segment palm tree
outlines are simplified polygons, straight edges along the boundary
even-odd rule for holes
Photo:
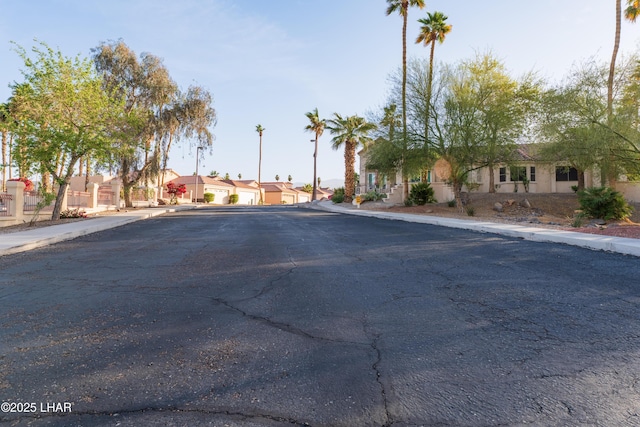
[[[433,75],[433,66],[435,46],[436,40],[442,45],[446,36],[451,30],[452,26],[446,23],[448,17],[442,13],[437,11],[433,13],[427,13],[427,18],[423,18],[418,20],[422,25],[419,35],[416,40],[416,43],[424,43],[426,46],[430,44],[430,52],[429,69],[427,87],[427,102],[425,116],[425,143],[427,142],[428,134],[428,129],[429,113],[431,102],[431,98]]]
[[[280,177],[277,173],[275,176],[276,181],[279,182]]]
[[[624,13],[626,19],[633,23],[635,23],[637,19],[640,14],[640,0],[627,0],[627,6]]]
[[[316,108],[311,112],[307,112],[306,115],[310,122],[310,124],[305,127],[305,130],[315,133],[315,143],[314,156],[313,154],[314,160],[313,186],[312,193],[312,201],[316,200],[317,190],[316,184],[317,170],[317,162],[318,142],[319,138],[323,133],[324,129],[326,125],[326,121],[319,118],[318,109]]]
[[[616,0],[616,20],[614,46],[609,72],[607,87],[607,122],[610,127],[613,117],[613,88],[615,69],[615,64],[620,42],[621,26],[621,19],[622,11],[621,0]],[[631,22],[635,22],[640,13],[640,0],[627,0],[627,6],[624,12],[625,18]],[[610,169],[608,176],[611,186],[615,180],[615,173]]]
[[[345,202],[350,203],[355,192],[355,160],[356,150],[359,145],[366,146],[371,140],[369,133],[375,129],[376,125],[368,122],[363,118],[356,115],[352,116],[344,117],[334,112],[334,118],[327,121],[326,127],[334,136],[332,139],[332,149],[337,150],[344,145],[345,173]]]
[[[402,41],[403,45],[402,70],[402,113],[403,135],[403,143],[406,148],[408,144],[407,139],[406,101],[406,51],[406,34],[408,10],[410,6],[417,7],[421,9],[425,7],[425,3],[424,0],[387,0],[388,6],[386,12],[387,16],[397,11],[403,17]],[[404,198],[408,199],[408,181],[404,187]]]
[[[262,139],[263,133],[265,129],[261,126],[263,125],[258,124],[256,127],[256,132],[260,133],[259,134],[260,141],[259,146],[259,160],[258,181],[258,187],[260,190],[260,198],[259,203],[261,206],[264,202],[263,201],[261,185],[261,171],[262,149]]]

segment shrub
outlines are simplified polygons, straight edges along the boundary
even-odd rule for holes
[[[333,203],[342,203],[344,200],[345,195],[345,191],[344,187],[342,187],[334,189],[334,194],[333,192],[332,199]]]
[[[78,208],[74,209],[68,209],[60,213],[60,218],[87,218],[87,213],[84,211],[82,211]]]
[[[427,203],[434,203],[435,201],[433,188],[431,188],[430,184],[426,182],[422,182],[415,184],[411,187],[410,196],[409,196],[411,200],[418,205],[424,205]]]
[[[214,201],[215,195],[215,194],[207,192],[203,195],[205,203],[210,203]]]
[[[404,202],[404,204],[406,207],[410,207],[414,206],[414,203],[412,199],[411,198],[407,198]]]
[[[466,206],[466,208],[465,209],[468,216],[475,216],[475,210],[473,206]]]
[[[578,192],[578,197],[581,208],[585,215],[594,218],[600,218],[606,220],[615,220],[627,218],[632,212],[632,207],[628,204],[620,193],[608,187],[595,187],[586,189]]]
[[[365,201],[379,201],[387,197],[385,193],[380,193],[376,190],[368,192],[362,196],[362,200]]]
[[[456,205],[457,203],[455,199],[447,201],[447,206],[452,208],[457,206]]]
[[[584,222],[585,216],[583,212],[581,212],[574,216],[571,226],[575,228],[579,228],[582,227]]]
[[[229,203],[232,204],[237,204],[239,200],[239,195],[237,194],[233,194],[229,195]]]

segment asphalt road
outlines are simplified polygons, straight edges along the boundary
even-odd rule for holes
[[[397,426],[640,425],[640,264],[637,258],[433,226],[347,216],[289,207],[235,208],[200,209],[166,215],[29,252],[0,257],[0,424],[10,426]]]

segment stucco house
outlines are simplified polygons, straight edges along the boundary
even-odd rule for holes
[[[262,182],[261,186],[265,194],[264,202],[267,204],[277,205],[278,204],[293,204],[298,203],[298,192],[294,189],[293,189],[291,184],[282,182]]]
[[[522,144],[517,147],[513,162],[498,165],[491,170],[487,166],[471,172],[468,178],[469,186],[464,186],[463,191],[489,192],[490,182],[490,173],[494,174],[494,184],[495,192],[500,193],[528,192],[533,193],[573,193],[572,187],[578,185],[578,171],[566,162],[549,162],[540,160],[536,153],[540,146],[536,144]],[[358,154],[360,158],[360,181],[356,191],[360,194],[376,190],[388,195],[386,200],[391,203],[402,203],[402,176],[400,170],[389,176],[367,168],[367,150],[361,150]],[[434,190],[436,199],[441,202],[452,200],[454,196],[452,188],[443,178],[438,176],[437,167],[424,171],[422,176],[411,179],[409,185],[422,181],[429,182]],[[616,190],[621,192],[629,201],[640,202],[640,183],[622,181],[616,182]],[[584,182],[586,187],[599,186],[599,175],[593,171],[584,171]]]
[[[260,198],[260,191],[261,191],[258,187],[257,181],[253,180],[221,180],[224,182],[233,186],[234,188],[234,194],[238,194],[238,200],[237,204],[244,205],[255,205],[259,204]]]
[[[168,182],[171,182],[177,185],[184,184],[187,190],[187,194],[184,194],[183,201],[188,202],[193,201],[195,196],[199,202],[204,202],[204,193],[211,193],[215,195],[212,204],[220,205],[229,204],[229,195],[234,193],[234,186],[212,177],[199,175],[197,176],[181,176]],[[165,182],[165,187],[169,183]],[[197,195],[196,197],[196,187],[197,185]]]

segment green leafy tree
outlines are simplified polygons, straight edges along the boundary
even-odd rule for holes
[[[15,104],[15,132],[18,136],[18,151],[20,160],[32,165],[38,165],[39,172],[51,174],[59,186],[52,214],[53,221],[60,218],[63,197],[68,187],[78,161],[84,156],[107,156],[116,146],[113,129],[120,123],[122,102],[118,97],[110,96],[103,90],[103,81],[94,71],[91,61],[79,57],[69,58],[41,43],[32,49],[33,58],[21,46],[16,46],[16,51],[23,60],[25,67],[22,71],[25,83],[13,85],[13,97]]]
[[[417,7],[421,9],[424,8],[425,4],[424,0],[387,0],[387,4],[388,4],[386,12],[387,16],[398,12],[402,17],[403,21],[402,34],[402,114],[403,136],[402,140],[405,147],[408,145],[407,134],[407,113],[406,96],[407,74],[407,61],[406,48],[407,44],[406,39],[408,13],[409,7]],[[403,196],[405,200],[408,198],[408,179],[404,184]]]
[[[337,150],[344,146],[345,176],[345,201],[350,203],[355,192],[355,157],[357,147],[361,145],[365,147],[371,140],[369,135],[376,127],[376,125],[368,122],[363,118],[356,115],[344,117],[335,112],[332,119],[327,121],[327,128],[333,136],[332,141],[332,148]]]
[[[314,154],[314,172],[313,179],[312,200],[316,200],[317,190],[316,184],[317,170],[317,161],[318,145],[319,137],[323,134],[326,124],[326,120],[319,118],[318,108],[316,108],[311,112],[307,112],[306,115],[310,122],[305,128],[306,131],[311,132],[315,134],[314,145],[315,143]]]
[[[148,182],[159,177],[161,168],[165,168],[169,150],[173,140],[183,136],[196,146],[201,147],[212,146],[213,136],[208,128],[215,125],[215,111],[211,106],[212,99],[209,93],[198,87],[190,87],[186,94],[182,94],[160,58],[148,53],[141,53],[139,61],[134,52],[122,41],[103,43],[92,50],[94,62],[97,70],[103,77],[105,89],[114,96],[124,99],[123,112],[127,120],[121,128],[116,130],[123,145],[116,155],[119,166],[119,176],[122,181],[125,202],[126,206],[132,206],[131,190],[141,182]]]
[[[516,140],[523,132],[532,108],[530,101],[535,95],[535,89],[527,78],[521,85],[504,73],[503,65],[489,55],[480,55],[470,61],[464,61],[454,67],[448,67],[443,70],[437,90],[434,90],[434,115],[430,133],[433,137],[430,148],[445,162],[449,181],[452,185],[458,208],[462,210],[461,190],[471,171],[485,167],[491,168],[499,162],[507,162],[514,149]]]
[[[578,186],[580,190],[585,187],[584,172],[591,169],[600,169],[601,185],[607,177],[614,180],[622,173],[633,174],[639,170],[640,154],[639,114],[640,96],[640,68],[637,64],[637,59],[633,57],[622,61],[616,69],[614,92],[620,95],[613,98],[614,115],[608,117],[608,90],[607,65],[590,60],[586,61],[574,68],[562,83],[545,92],[541,109],[543,113],[538,121],[543,139],[547,143],[541,152],[545,159],[570,165],[578,170]]]

